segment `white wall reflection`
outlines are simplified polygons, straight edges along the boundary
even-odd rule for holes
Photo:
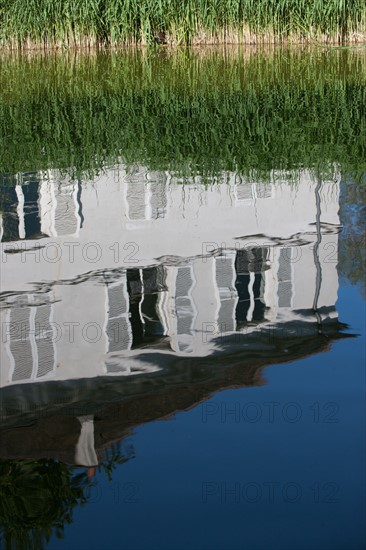
[[[236,174],[224,174],[211,186],[195,177],[184,184],[173,174],[150,172],[140,166],[130,171],[119,165],[90,182],[66,181],[56,171],[19,176],[16,187],[8,190],[8,211],[1,214],[2,282],[1,386],[47,380],[63,380],[108,375],[128,375],[159,371],[159,366],[145,357],[156,352],[186,356],[205,356],[220,350],[220,338],[238,332],[248,334],[272,326],[299,320],[314,324],[338,317],[335,308],[338,286],[337,268],[339,191],[337,181],[316,181],[307,170],[288,182],[274,171],[268,183],[247,182]]]

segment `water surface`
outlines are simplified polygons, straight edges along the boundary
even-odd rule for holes
[[[365,149],[365,54],[359,50],[298,50],[250,51],[212,49],[172,53],[128,52],[84,56],[67,54],[0,59],[1,284],[0,459],[0,523],[5,547],[90,548],[269,548],[362,548],[365,542],[364,447]]]

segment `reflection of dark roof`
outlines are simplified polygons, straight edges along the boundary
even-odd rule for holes
[[[287,323],[288,331],[273,332],[271,340],[261,341],[258,334],[247,341],[227,344],[227,352],[203,358],[188,358],[159,353],[153,354],[154,363],[161,367],[158,372],[126,377],[103,377],[89,379],[9,386],[0,390],[0,458],[57,458],[73,463],[74,450],[80,433],[80,425],[76,416],[94,414],[95,443],[98,454],[102,459],[104,449],[122,438],[138,425],[170,416],[179,411],[186,410],[206,400],[214,393],[225,389],[260,385],[264,383],[261,374],[263,368],[272,364],[294,361],[329,349],[332,341],[351,336],[342,332],[344,325],[335,320],[324,325],[321,335],[315,332],[309,334],[309,323],[298,323],[295,331],[293,323]],[[152,362],[151,354],[145,358],[142,352],[138,360]]]

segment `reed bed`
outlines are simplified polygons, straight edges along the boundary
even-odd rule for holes
[[[0,0],[0,46],[11,49],[83,47],[113,47],[123,45],[154,44],[158,42],[171,44],[246,43],[306,42],[313,41],[332,43],[359,42],[366,41],[366,2],[362,0],[124,0]]]
[[[307,53],[295,50],[257,52],[254,56],[240,49],[232,54],[226,49],[202,53],[187,50],[170,53],[166,51],[151,52],[142,50],[91,55],[51,54],[0,58],[0,173],[14,174],[20,172],[58,168],[78,177],[92,177],[105,167],[119,162],[144,164],[151,169],[205,175],[235,170],[242,174],[266,178],[272,169],[288,171],[303,167],[333,171],[335,163],[344,173],[361,174],[366,171],[366,56],[359,51],[339,50],[335,51],[319,50]]]

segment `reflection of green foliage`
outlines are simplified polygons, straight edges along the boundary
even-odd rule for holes
[[[105,459],[98,466],[98,471],[103,472],[106,476],[109,482],[112,481],[112,474],[118,465],[120,465],[126,462],[132,458],[134,458],[134,450],[132,446],[126,446],[122,454],[120,444],[114,444],[105,451]]]
[[[1,460],[0,465],[0,521],[5,547],[11,549],[39,549],[44,547],[54,530],[58,537],[62,537],[64,525],[72,522],[72,511],[74,507],[86,502],[85,490],[90,484],[85,473],[73,475],[71,468],[64,464],[50,460],[28,461],[21,461]]]
[[[203,56],[200,52],[184,51],[176,54],[136,52],[106,53],[92,56],[50,55],[16,59],[5,57],[0,61],[0,172],[12,173],[52,168],[91,174],[119,160],[147,165],[150,169],[209,174],[227,170],[235,170],[254,177],[266,177],[271,169],[290,170],[297,167],[319,168],[331,172],[336,162],[343,171],[362,173],[366,165],[366,56],[356,51],[287,51],[261,52],[251,55],[240,50],[234,53],[213,50]]]
[[[75,468],[54,460],[42,459],[44,460],[0,460],[0,542],[2,534],[6,549],[13,550],[39,550],[45,546],[54,533],[59,539],[63,537],[64,525],[72,523],[73,509],[88,502],[91,487],[95,486],[96,482],[88,478],[86,471]],[[112,474],[117,466],[134,457],[134,448],[128,445],[122,449],[120,443],[115,443],[109,448],[105,450],[105,459],[98,465],[98,471],[104,473],[109,481],[112,481]]]
[[[361,185],[357,185],[353,182],[342,183],[341,192],[340,220],[343,226],[343,230],[340,235],[339,246],[339,259],[338,268],[340,276],[347,278],[351,284],[359,286],[362,293],[366,299],[366,223],[365,184]]]

